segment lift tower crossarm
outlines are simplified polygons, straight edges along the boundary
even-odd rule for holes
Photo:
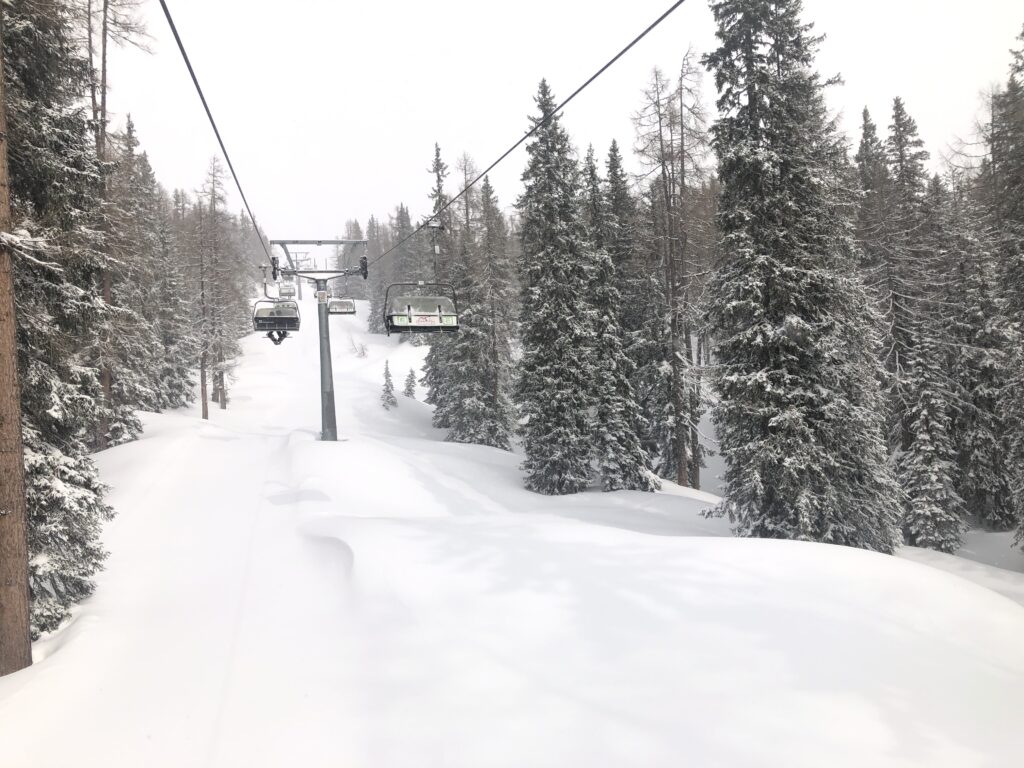
[[[325,245],[366,245],[368,241],[364,239],[363,240],[351,239],[323,239],[319,240],[301,239],[275,239],[269,241],[271,246],[276,245],[280,246],[286,255],[290,266],[294,269],[296,266],[287,247],[293,245],[322,246]]]
[[[352,245],[365,244],[369,241],[365,239],[334,239],[312,240],[303,240],[293,239],[281,240],[275,239],[269,241],[271,245],[279,245],[283,246],[290,245],[312,245],[316,246],[329,245]]]

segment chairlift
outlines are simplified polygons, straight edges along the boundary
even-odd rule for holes
[[[257,332],[264,332],[277,345],[286,338],[289,332],[300,330],[300,316],[298,303],[294,301],[269,299],[263,299],[256,302],[253,309],[253,329]]]
[[[280,298],[294,298],[296,294],[296,287],[294,283],[288,282],[284,282],[280,284],[279,291]]]
[[[416,283],[398,283],[389,285],[386,291],[384,305],[386,331],[388,335],[392,333],[422,333],[457,332],[459,327],[456,292],[453,285],[445,283],[428,283],[421,281]],[[396,289],[403,288],[440,289],[435,291],[435,295],[417,295],[406,292],[399,293]]]
[[[355,302],[352,299],[338,298],[331,298],[328,302],[328,315],[356,315],[356,310]]]

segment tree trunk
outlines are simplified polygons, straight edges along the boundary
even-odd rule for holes
[[[219,351],[217,355],[217,360],[218,370],[216,374],[217,387],[218,397],[217,401],[221,410],[225,410],[227,406],[226,381],[226,375],[223,369],[224,361],[223,351]]]
[[[695,361],[695,365],[691,373],[694,380],[691,389],[691,413],[696,414],[700,405],[702,380],[701,373],[703,362],[703,338],[698,335]],[[701,479],[699,432],[696,423],[690,425],[691,453],[692,460],[690,476],[691,486],[695,489],[700,489]]]
[[[101,26],[101,70],[99,119],[96,128],[98,158],[102,165],[106,160],[107,88],[107,48],[109,5],[109,0],[103,0]],[[110,427],[108,415],[112,406],[112,375],[109,364],[103,364],[101,368],[100,375],[105,411],[100,420],[97,448],[103,451],[108,445],[108,436]],[[109,267],[104,267],[102,274],[102,296],[105,304],[110,307],[112,303],[112,280]],[[107,199],[106,169],[104,165],[101,169],[101,196],[103,200]],[[106,338],[101,343],[109,348],[110,339]],[[90,31],[91,29],[91,8],[90,10]],[[92,46],[90,33],[90,51]]]
[[[197,242],[199,257],[199,270],[200,304],[201,313],[200,338],[202,349],[200,363],[201,405],[203,419],[209,419],[207,380],[208,346],[210,342],[209,331],[209,317],[206,292],[207,285],[205,250],[206,246],[202,236],[203,232],[202,205],[198,207],[200,237]]]
[[[95,68],[94,37],[93,21],[94,23],[93,0],[88,0],[86,8],[87,20],[86,28],[87,38],[87,48],[89,72],[90,100],[93,123],[92,127],[98,156],[100,151],[99,116],[99,109]]]
[[[109,0],[103,0],[101,28],[101,69],[100,92],[100,119],[98,128],[100,137],[100,157],[101,161],[105,160],[107,121],[107,96],[108,44]]]
[[[24,458],[21,429],[21,413],[16,338],[16,320],[11,257],[7,247],[0,243],[0,677],[31,665],[30,608],[27,533],[27,516],[24,477]],[[2,45],[3,39],[3,10],[0,6],[0,232],[7,233],[10,229],[10,201],[7,156],[6,94]]]
[[[201,353],[200,364],[200,383],[202,419],[209,420],[208,390],[207,387],[207,353],[205,350]]]

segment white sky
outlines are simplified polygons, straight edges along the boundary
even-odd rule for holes
[[[399,201],[409,205],[415,218],[427,211],[433,143],[437,140],[451,169],[450,192],[455,190],[454,161],[464,150],[483,168],[525,132],[538,80],[546,76],[560,101],[669,6],[669,0],[517,0],[512,4],[483,0],[287,0],[167,0],[257,218],[271,238],[327,238],[341,232],[345,219],[387,215]],[[822,75],[841,74],[846,82],[830,95],[853,137],[865,104],[884,129],[893,95],[902,95],[935,157],[955,138],[969,132],[984,89],[1005,79],[1015,38],[1024,22],[1024,5],[1017,0],[805,0],[805,18],[827,35],[818,60]],[[166,187],[196,188],[217,145],[156,0],[145,0],[144,12],[153,38],[151,55],[128,49],[111,55],[111,106],[117,126],[129,110],[159,178]],[[592,141],[601,157],[614,137],[628,154],[634,141],[631,118],[653,65],[672,73],[689,45],[704,53],[714,45],[713,22],[704,0],[689,0],[570,105],[562,121],[582,149]],[[521,148],[491,175],[502,205],[510,206],[518,193],[525,154]]]

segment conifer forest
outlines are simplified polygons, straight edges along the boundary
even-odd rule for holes
[[[297,235],[336,238],[304,261],[258,224],[240,183],[262,169],[230,160],[231,132],[179,138],[210,148],[186,189],[163,184],[144,131],[107,99],[121,77],[110,52],[131,49],[168,59],[190,89],[217,60],[177,48],[152,45],[177,4],[139,0],[7,0],[0,4],[2,47],[0,314],[0,493],[0,765],[720,766],[1013,766],[1024,752],[1024,6],[1014,29],[990,29],[989,41],[1006,59],[998,83],[977,82],[977,100],[944,106],[973,132],[926,142],[914,117],[915,93],[885,93],[889,108],[839,116],[832,96],[846,86],[820,59],[829,38],[802,0],[694,0],[676,4],[625,50],[636,60],[669,14],[698,2],[712,17],[715,42],[703,50],[677,38],[677,58],[649,68],[631,103],[604,102],[602,110],[630,118],[633,132],[584,146],[570,100],[592,98],[578,83],[539,79],[533,93],[504,94],[532,106],[494,138],[494,156],[476,157],[431,135],[429,116],[405,117],[407,139],[429,149],[407,173],[422,193],[364,218],[340,209],[331,230]],[[295,321],[270,344],[257,322],[262,305]],[[507,159],[520,182],[507,187],[490,161],[522,135]],[[187,108],[217,117],[218,103],[204,95]],[[254,1],[247,11],[257,17],[293,11]],[[538,69],[571,49],[529,53]]]

